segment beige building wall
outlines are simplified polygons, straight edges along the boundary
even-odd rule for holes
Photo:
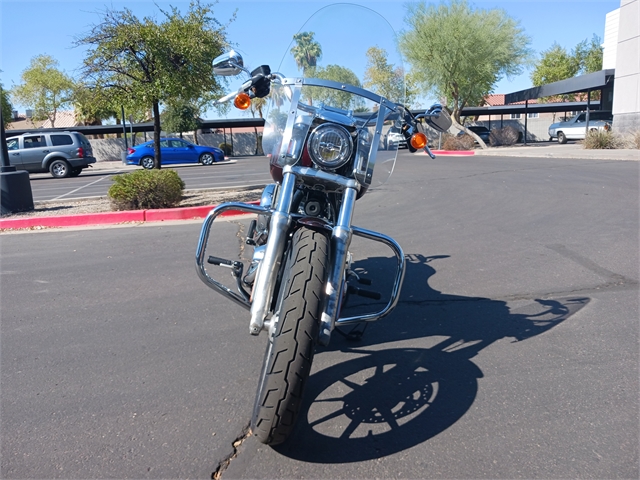
[[[616,131],[623,132],[640,130],[640,0],[621,0],[619,17],[618,38],[616,57],[613,111],[614,121],[613,126]]]

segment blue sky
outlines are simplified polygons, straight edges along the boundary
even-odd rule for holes
[[[91,26],[100,22],[99,12],[109,8],[115,9],[130,8],[138,17],[158,15],[156,5],[166,9],[170,4],[184,11],[190,2],[178,0],[167,2],[162,1],[130,0],[126,2],[93,0],[56,1],[0,0],[0,79],[5,89],[20,83],[21,74],[34,56],[47,53],[59,61],[61,69],[71,76],[77,76],[84,54],[83,49],[71,47],[75,37],[89,31]],[[262,1],[220,0],[214,7],[215,18],[225,24],[237,10],[237,19],[228,27],[228,39],[237,44],[248,65],[269,64],[273,67],[278,64],[293,35],[316,10],[337,1]],[[531,48],[538,53],[548,49],[555,41],[569,50],[582,40],[589,39],[595,34],[603,39],[606,14],[620,6],[620,0],[578,0],[550,1],[505,0],[501,1],[477,0],[469,2],[476,7],[486,9],[501,8],[520,23],[531,40]],[[398,33],[405,29],[406,1],[372,0],[366,1],[352,0],[348,2],[367,6],[384,16]],[[495,86],[494,93],[509,93],[530,87],[529,71],[513,79],[504,79]],[[14,105],[20,112],[24,112],[24,106]],[[291,76],[297,73],[285,72]]]

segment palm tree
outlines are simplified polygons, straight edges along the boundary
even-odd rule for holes
[[[319,43],[313,40],[314,32],[302,32],[292,36],[296,44],[293,48],[292,46],[291,52],[297,64],[298,68],[302,70],[304,76],[307,76],[307,71],[311,68],[315,68],[318,60],[319,60],[322,54],[322,49]]]
[[[263,110],[266,106],[268,102],[268,97],[260,98],[256,98],[258,97],[252,99],[250,107],[251,115],[255,118],[257,112],[260,118],[264,118],[263,115]],[[263,155],[262,146],[262,134],[258,133],[257,127],[254,126],[254,129],[256,141],[255,155]]]

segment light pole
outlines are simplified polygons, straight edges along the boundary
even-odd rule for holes
[[[16,167],[10,165],[8,151],[6,141],[6,134],[4,126],[4,121],[1,107],[0,110],[0,157],[1,162],[0,173],[0,187],[1,193],[0,206],[2,215],[18,212],[34,210],[34,204],[28,171],[17,171]],[[2,91],[0,86],[0,97],[2,97]]]

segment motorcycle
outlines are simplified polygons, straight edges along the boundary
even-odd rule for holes
[[[357,227],[352,222],[356,203],[368,190],[390,178],[397,156],[398,141],[386,141],[401,133],[411,153],[423,149],[432,159],[424,124],[439,132],[447,131],[452,122],[447,112],[437,104],[417,116],[403,105],[404,81],[402,63],[395,47],[395,34],[385,19],[368,8],[344,4],[322,8],[297,32],[322,47],[322,59],[341,59],[349,65],[329,64],[303,67],[302,76],[286,77],[263,65],[249,72],[240,53],[232,50],[213,60],[214,73],[227,77],[247,74],[249,78],[234,92],[220,99],[220,103],[232,100],[237,108],[247,108],[254,99],[268,99],[262,143],[274,182],[264,188],[259,205],[235,202],[222,204],[213,209],[203,222],[196,254],[196,269],[201,280],[209,287],[250,311],[250,335],[259,335],[263,330],[268,338],[252,416],[251,431],[263,444],[276,445],[286,440],[295,424],[317,345],[328,345],[333,331],[339,327],[378,320],[388,315],[397,304],[405,272],[405,259],[401,246],[388,235]],[[349,249],[353,236],[384,244],[394,253],[396,270],[388,302],[380,311],[343,317],[340,310],[350,295],[379,299],[381,293],[361,287],[371,283],[351,269],[352,255]],[[254,249],[246,270],[244,261],[208,255],[210,233],[216,219],[232,210],[254,215],[242,243]],[[377,54],[385,57],[387,78],[376,82],[366,68],[358,68],[358,63]],[[277,71],[296,71],[301,65],[294,40]],[[212,266],[229,269],[234,283],[232,287],[213,277]]]

